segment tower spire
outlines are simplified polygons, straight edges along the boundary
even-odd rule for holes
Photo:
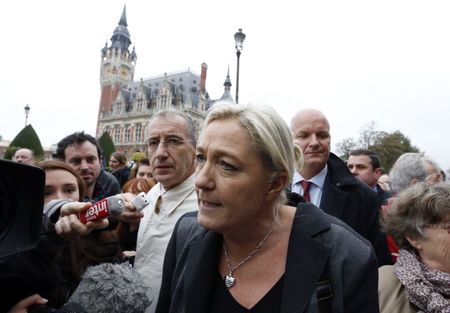
[[[225,89],[226,90],[230,90],[231,85],[232,86],[229,74],[229,65],[228,68],[226,79],[224,83]]]
[[[126,27],[129,25],[127,25],[126,12],[126,4],[124,4],[124,6],[121,18],[120,17],[119,25],[122,25]]]
[[[224,92],[220,100],[228,101],[233,103],[234,101],[232,96],[230,92],[231,86],[232,86],[229,74],[229,65],[228,68],[226,79],[224,83]]]

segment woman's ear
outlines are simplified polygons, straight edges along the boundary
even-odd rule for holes
[[[422,241],[417,239],[418,238],[414,238],[410,236],[406,236],[406,238],[411,245],[418,251],[421,251],[422,249]]]
[[[269,188],[266,194],[267,200],[271,200],[277,197],[283,190],[286,186],[287,182],[287,177],[288,177],[286,173],[280,173],[278,176],[273,179],[270,183]]]

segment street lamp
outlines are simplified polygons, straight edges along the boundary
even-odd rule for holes
[[[27,121],[30,110],[30,108],[28,104],[24,107],[26,119],[25,120],[25,126],[27,126]]]
[[[238,32],[236,32],[234,36],[235,40],[235,44],[237,59],[237,67],[236,86],[236,103],[238,103],[239,85],[239,72],[240,58],[241,52],[243,48],[243,43],[246,37],[247,36],[243,33],[241,28],[239,28]]]

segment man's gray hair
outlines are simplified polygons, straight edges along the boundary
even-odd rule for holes
[[[195,126],[195,124],[192,118],[186,113],[180,110],[178,110],[173,108],[169,108],[167,109],[163,109],[158,111],[150,118],[150,122],[155,119],[158,118],[167,118],[173,116],[178,116],[182,118],[185,122],[187,127],[186,132],[187,130],[187,135],[189,136],[189,140],[191,140],[193,146],[196,147],[197,139],[197,130]]]
[[[425,161],[429,163],[433,166],[439,167],[433,160],[427,157],[422,153],[403,153],[397,160],[391,169],[389,174],[390,182],[390,186],[393,193],[397,194],[409,187],[414,179],[420,182],[426,180],[427,174],[424,165]]]

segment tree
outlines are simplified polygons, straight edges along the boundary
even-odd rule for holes
[[[336,152],[343,160],[347,160],[349,157],[351,151],[358,149],[359,145],[353,138],[346,138],[336,144]]]
[[[392,166],[400,155],[407,152],[421,152],[416,146],[412,145],[410,139],[399,131],[398,130],[391,133],[375,130],[375,124],[373,121],[369,124],[362,127],[359,133],[359,137],[356,141],[354,138],[346,138],[336,144],[336,151],[342,159],[347,160],[351,151],[358,149],[366,149],[377,153],[380,157],[383,168],[388,172]]]
[[[375,130],[376,124],[374,121],[369,122],[371,123],[364,125],[359,132],[360,137],[359,138],[359,145],[362,147],[366,147],[366,148],[374,144],[378,137],[380,132]]]
[[[35,158],[37,161],[41,160],[44,156],[44,151],[39,138],[31,124],[24,127],[16,136],[12,141],[9,146],[5,153],[4,158],[10,160],[16,151],[21,148],[27,148],[33,151]]]
[[[354,138],[345,138],[340,142],[336,144],[336,151],[341,158],[345,160],[349,157],[351,151],[358,149],[366,149],[374,143],[379,132],[375,130],[376,123],[372,120],[370,123],[365,125],[360,129],[359,133],[359,137],[356,141]]]
[[[412,145],[410,139],[403,134],[398,130],[392,133],[380,132],[372,146],[369,146],[369,150],[373,151],[379,155],[383,166],[386,170],[390,170],[390,169],[400,155],[407,152],[421,152],[416,146]]]
[[[103,151],[104,156],[103,154],[104,161],[105,161],[107,165],[112,153],[116,151],[116,149],[113,141],[109,134],[106,132],[104,132],[98,140],[99,144]]]

